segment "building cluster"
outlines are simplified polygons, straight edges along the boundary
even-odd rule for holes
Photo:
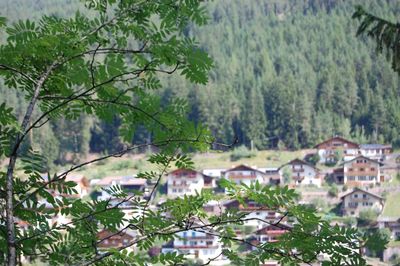
[[[313,186],[320,187],[329,179],[338,184],[347,185],[350,189],[348,193],[340,197],[342,215],[347,216],[358,216],[361,211],[371,209],[381,212],[384,205],[384,198],[365,189],[379,183],[389,181],[390,177],[382,168],[388,155],[392,152],[391,145],[370,144],[360,145],[340,137],[333,137],[315,146],[315,153],[311,155],[320,163],[325,164],[324,170],[319,169],[307,159],[310,155],[292,160],[276,168],[267,167],[263,168],[241,164],[227,169],[206,169],[199,171],[188,169],[177,169],[166,174],[163,189],[164,193],[156,203],[160,203],[167,198],[174,198],[186,195],[194,195],[205,189],[209,189],[215,193],[227,193],[219,185],[220,179],[226,179],[238,184],[249,185],[256,182],[263,185],[279,186],[284,184],[292,187],[305,186]],[[211,214],[217,215],[233,209],[245,214],[245,222],[236,232],[238,238],[243,238],[254,246],[268,242],[279,241],[279,236],[291,230],[292,225],[281,213],[250,201],[243,203],[236,200],[222,201],[211,201],[204,206],[204,210]],[[137,215],[137,211],[133,213],[131,200],[121,203],[121,199],[113,198],[112,193],[118,188],[128,194],[143,200],[155,195],[151,193],[155,184],[146,179],[138,178],[134,176],[111,176],[89,182],[84,176],[67,176],[67,181],[74,181],[77,185],[78,196],[83,197],[89,196],[89,192],[99,200],[108,200],[111,204],[118,205],[127,215]],[[194,230],[189,230],[178,233],[175,239],[158,248],[150,249],[150,254],[165,253],[175,251],[192,259],[206,262],[212,259],[211,265],[226,265],[230,263],[221,255],[223,246],[218,237],[210,232]],[[98,234],[99,241],[99,248],[117,248],[131,242],[135,237],[136,233],[132,230],[125,230],[117,234],[104,230]],[[388,228],[396,239],[400,237],[400,220],[383,219],[378,222],[377,227],[382,228]],[[56,217],[58,224],[68,222],[64,216]],[[275,261],[270,261],[267,265],[276,265]],[[247,248],[251,250],[251,245]]]

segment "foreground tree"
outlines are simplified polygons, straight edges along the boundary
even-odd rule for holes
[[[73,18],[43,17],[38,23],[27,20],[6,26],[5,19],[1,19],[1,26],[6,31],[7,42],[0,47],[0,70],[5,86],[24,94],[29,106],[21,122],[14,116],[12,108],[5,103],[0,106],[0,154],[8,160],[7,171],[0,173],[1,194],[0,247],[0,262],[15,266],[19,258],[39,259],[53,265],[123,264],[138,265],[161,263],[171,265],[183,265],[187,259],[182,255],[175,253],[150,257],[142,255],[158,241],[165,242],[176,239],[177,233],[191,230],[217,236],[224,246],[223,251],[207,263],[223,255],[235,264],[255,265],[273,259],[285,264],[311,263],[320,260],[327,264],[366,264],[359,252],[366,240],[355,230],[331,226],[315,214],[313,210],[297,205],[295,192],[286,188],[263,186],[257,183],[251,186],[237,185],[225,180],[220,182],[228,193],[223,196],[204,191],[200,194],[168,201],[159,208],[153,208],[153,199],[162,177],[170,167],[193,168],[192,163],[185,152],[207,150],[213,140],[206,129],[185,119],[186,104],[177,98],[167,106],[161,106],[155,90],[161,86],[158,75],[179,73],[191,82],[205,84],[213,61],[199,48],[194,40],[182,34],[189,23],[203,25],[208,20],[202,1],[150,0],[87,0],[84,5],[92,12],[87,16],[77,12]],[[61,173],[46,173],[44,159],[38,151],[31,150],[26,139],[31,131],[40,130],[48,121],[62,118],[68,120],[78,119],[82,114],[91,115],[110,122],[117,115],[121,122],[120,134],[126,142],[126,147],[112,154],[76,165]],[[149,161],[159,166],[159,171],[139,173],[138,177],[149,179],[155,184],[148,198],[144,199],[138,195],[129,195],[116,186],[107,191],[119,201],[104,200],[88,201],[71,197],[76,191],[74,182],[67,182],[65,177],[82,167],[114,156],[118,157],[145,146],[155,146],[159,152],[150,156]],[[276,242],[257,245],[235,236],[233,226],[253,219],[280,227],[282,221],[288,219],[294,226]],[[249,199],[262,208],[268,208],[280,213],[280,218],[273,222],[249,217],[244,213],[230,210],[216,215],[206,213],[202,207],[209,201],[235,199],[244,205]],[[109,237],[98,239],[98,233],[105,228],[115,235],[132,229],[136,232],[135,238],[117,249],[99,251],[99,245]],[[131,145],[132,136],[138,127],[144,127],[152,136],[151,142]],[[237,244],[251,245],[252,250],[242,255],[237,254]],[[49,222],[57,214],[68,218],[69,222],[59,224]],[[121,208],[128,203],[136,215],[126,215]],[[23,167],[23,171],[15,171],[18,159]],[[126,252],[128,247],[135,247],[136,252]]]

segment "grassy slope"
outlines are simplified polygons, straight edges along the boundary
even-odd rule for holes
[[[201,170],[207,168],[229,168],[235,165],[246,164],[250,166],[265,167],[278,167],[297,157],[303,158],[307,151],[277,151],[270,150],[266,151],[258,151],[255,157],[251,158],[246,158],[236,161],[231,161],[230,156],[231,152],[213,152],[201,154],[194,154],[193,159],[196,169]],[[154,166],[148,163],[145,155],[137,155],[121,158],[112,158],[102,162],[85,167],[80,173],[84,174],[89,178],[102,178],[106,176],[131,175],[141,171],[145,171],[154,170]]]
[[[382,213],[382,216],[387,217],[400,218],[400,209],[399,205],[400,199],[400,191],[394,191],[396,192],[392,192],[388,195],[386,200],[384,209]]]

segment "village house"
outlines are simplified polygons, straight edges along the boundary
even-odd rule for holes
[[[102,179],[95,183],[95,185],[101,188],[100,195],[96,198],[99,200],[107,200],[111,199],[112,202],[117,203],[121,201],[121,199],[114,199],[110,193],[110,189],[114,186],[120,186],[122,190],[130,196],[136,195],[146,199],[150,196],[149,195],[150,189],[147,183],[147,180],[142,178],[137,178],[134,176],[109,176]],[[125,202],[119,206],[129,208],[130,204],[129,202]]]
[[[273,223],[279,220],[282,216],[281,214],[264,206],[262,206],[251,200],[246,200],[245,205],[236,200],[231,200],[224,203],[224,208],[230,210],[236,210],[240,212],[247,213],[245,217],[246,221],[245,220],[244,225],[249,226],[253,226],[257,228],[262,228],[267,223]],[[282,222],[286,222],[286,219],[282,219]]]
[[[282,177],[279,171],[279,168],[259,168],[260,171],[264,172],[264,179],[266,182],[267,183],[273,185],[280,185],[282,182]]]
[[[313,165],[309,163],[299,159],[294,159],[286,164],[282,165],[279,170],[280,174],[282,178],[288,178],[292,182],[294,186],[305,185],[313,185],[321,188],[323,176],[320,174],[320,170]]]
[[[384,203],[384,199],[377,195],[367,191],[359,188],[355,188],[354,190],[345,195],[341,197],[342,213],[347,216],[358,216],[361,211],[371,209],[376,210],[379,214],[383,209]]]
[[[392,147],[391,145],[379,144],[361,144],[360,147],[360,154],[371,159],[381,161],[385,159],[387,155],[391,154],[392,152]]]
[[[279,224],[275,225],[271,224],[264,227],[258,230],[253,233],[254,237],[254,241],[252,241],[253,244],[258,245],[262,244],[275,242],[278,241],[279,236],[280,236],[287,232],[291,230],[291,226],[290,226],[286,224]]]
[[[226,169],[224,168],[209,168],[207,169],[203,169],[202,172],[203,174],[214,178],[217,179],[221,178],[222,174],[222,172],[226,171]]]
[[[162,253],[178,252],[180,254],[184,254],[186,258],[195,260],[199,260],[203,263],[206,263],[210,260],[218,256],[222,251],[222,246],[217,237],[211,234],[207,234],[206,232],[202,232],[190,230],[177,233],[177,237],[162,247]],[[211,261],[209,265],[222,265],[226,264],[226,259],[225,261],[221,255],[220,258]]]
[[[385,228],[389,229],[391,233],[391,238],[396,241],[400,240],[400,218],[387,217],[383,217],[379,216],[377,220],[378,228],[382,229]]]
[[[317,149],[317,152],[320,158],[320,163],[336,163],[338,158],[342,158],[345,160],[351,159],[358,155],[360,146],[358,144],[338,136],[335,136],[324,141],[316,145],[314,148]]]
[[[97,245],[99,249],[119,248],[127,245],[133,241],[136,235],[135,231],[130,230],[126,230],[119,232],[115,233],[105,229],[97,233],[98,245]],[[128,247],[127,250],[129,251],[133,251],[132,247]]]
[[[250,184],[255,182],[257,181],[261,184],[269,184],[266,182],[270,181],[265,179],[267,175],[263,172],[257,169],[242,164],[242,165],[237,166],[229,169],[223,172],[222,173],[223,177],[228,180],[230,180],[238,184],[244,183],[244,184],[249,186]]]
[[[193,195],[197,192],[200,193],[202,189],[211,189],[216,187],[215,179],[209,176],[205,175],[200,172],[194,170],[188,169],[178,169],[171,172],[167,174],[167,195],[170,197],[177,197],[185,195]]]
[[[72,187],[77,191],[77,193],[69,194],[67,195],[63,193],[62,194],[57,190],[51,190],[53,195],[60,195],[73,198],[82,198],[90,193],[90,183],[88,179],[83,175],[79,174],[69,174],[65,176],[64,181],[65,182],[72,182],[76,183],[76,187]],[[44,181],[44,182],[48,182],[49,178],[48,174],[44,174],[41,176]],[[62,182],[60,182],[60,183],[62,187]],[[50,177],[53,178],[55,177]]]
[[[380,168],[383,164],[377,161],[368,158],[364,156],[359,156],[343,163],[343,183],[349,186],[365,186],[374,185],[379,182],[384,182],[385,176],[381,173]]]

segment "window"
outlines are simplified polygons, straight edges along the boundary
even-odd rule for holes
[[[369,170],[374,171],[375,171],[375,168],[372,168]]]
[[[192,237],[195,237],[196,235],[197,234],[193,231],[192,233]]]
[[[353,198],[358,198],[358,194],[355,194],[354,193]]]
[[[211,246],[213,242],[211,241],[206,241],[206,245],[209,246]]]
[[[367,194],[363,194],[363,199],[366,199],[367,198]]]
[[[365,170],[364,168],[361,168],[359,169],[361,172]]]
[[[356,202],[349,202],[348,206],[354,208],[358,207],[358,203]]]

